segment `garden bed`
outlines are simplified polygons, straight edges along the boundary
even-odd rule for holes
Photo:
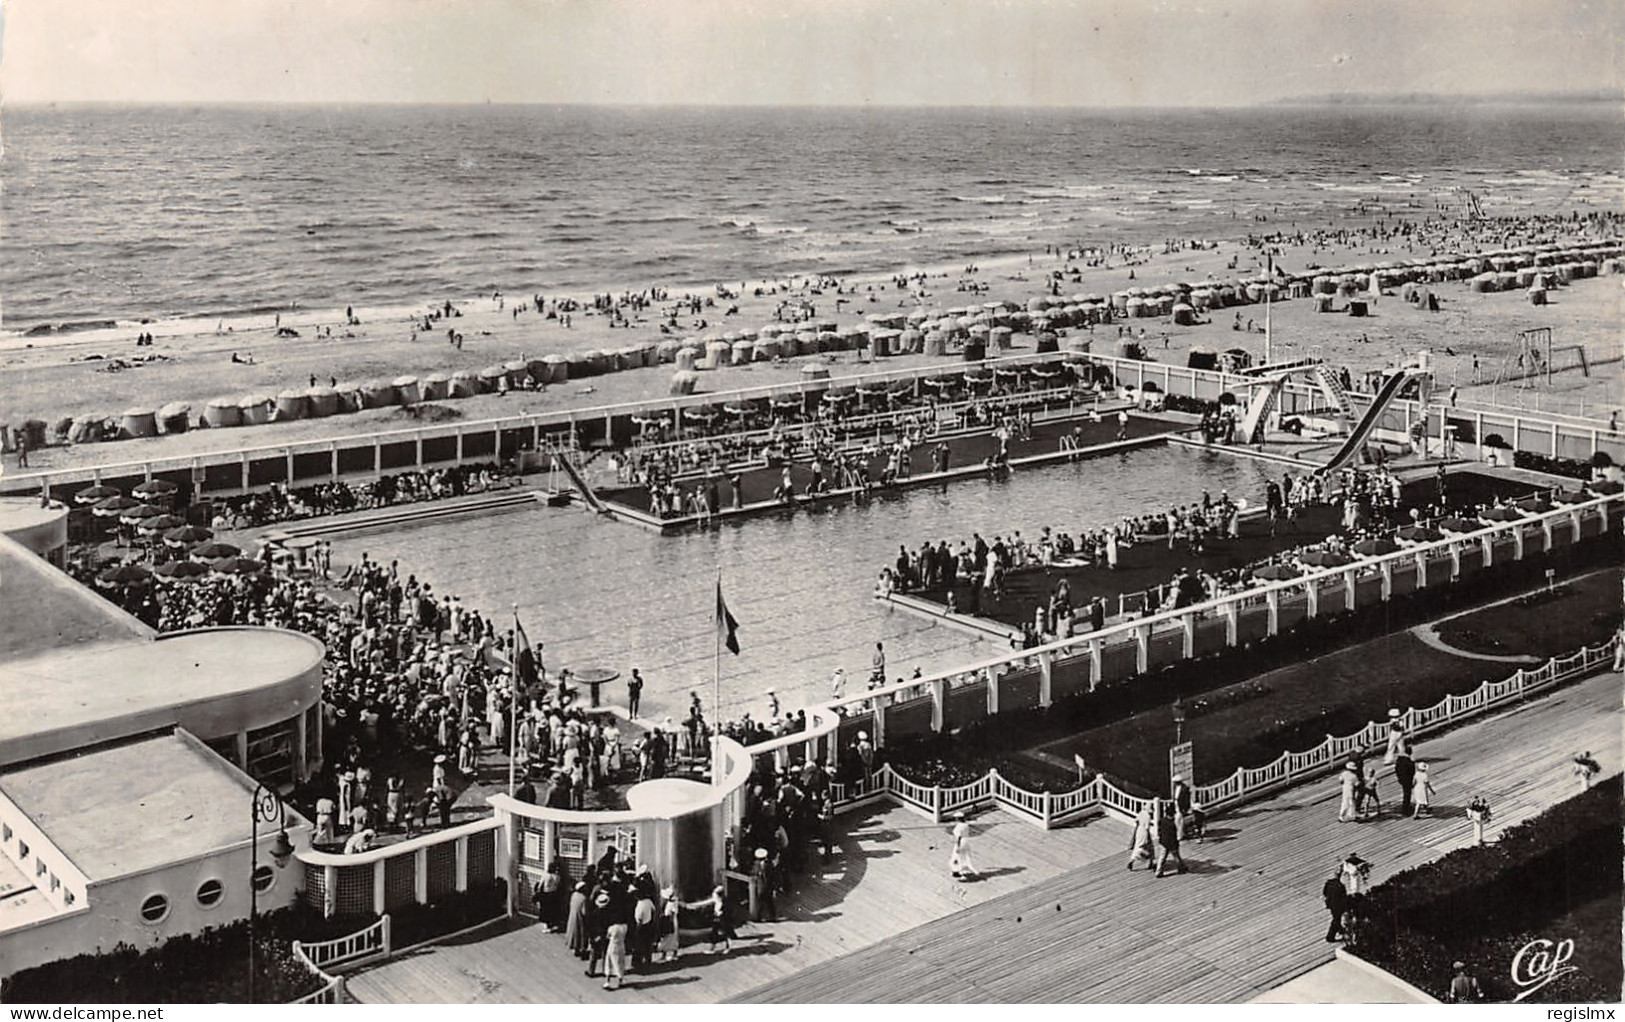
[[[1435,630],[1443,642],[1467,652],[1501,656],[1531,656],[1543,659],[1604,640],[1619,625],[1621,614],[1620,586],[1622,573],[1616,569],[1579,578],[1549,590],[1542,589],[1508,602],[1469,613],[1439,624]]]
[[[1573,942],[1573,956],[1566,964],[1575,968],[1524,998],[1535,1003],[1614,1003],[1621,992],[1621,778],[1617,775],[1501,834],[1492,845],[1463,848],[1425,865],[1400,873],[1372,890],[1356,931],[1355,952],[1443,1000],[1456,962],[1461,960],[1478,980],[1486,1001],[1511,1001],[1521,990],[1512,977],[1512,964],[1519,951],[1533,941]]]

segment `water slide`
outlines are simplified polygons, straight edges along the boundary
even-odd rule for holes
[[[1419,373],[1413,369],[1402,369],[1387,378],[1378,392],[1372,404],[1328,463],[1317,471],[1324,473],[1329,473],[1337,470],[1356,458],[1380,420],[1406,383]]]
[[[556,451],[552,454],[553,464],[562,469],[574,487],[578,490],[589,507],[599,513],[608,513],[608,509],[597,496],[591,486],[586,483],[568,457],[562,452]]]

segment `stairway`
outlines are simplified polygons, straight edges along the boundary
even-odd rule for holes
[[[1346,391],[1342,386],[1338,374],[1325,364],[1317,366],[1316,375],[1320,390],[1329,402],[1336,407],[1340,415],[1346,419],[1351,419],[1355,416]]]

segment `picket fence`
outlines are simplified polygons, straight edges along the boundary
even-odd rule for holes
[[[290,1003],[299,1004],[345,1004],[346,996],[343,976],[330,974],[328,970],[343,967],[352,967],[387,957],[392,953],[390,916],[384,915],[378,921],[355,933],[328,941],[309,943],[294,941],[292,947],[294,957],[325,983],[321,988]]]
[[[1092,815],[1108,813],[1130,821],[1152,800],[1127,793],[1100,775],[1074,790],[1061,793],[1027,791],[1001,776],[996,768],[966,785],[946,787],[915,783],[888,763],[856,782],[831,784],[836,811],[843,812],[886,798],[939,823],[952,813],[990,805],[1047,830]],[[1401,717],[1409,734],[1418,737],[1450,727],[1613,663],[1618,638],[1550,660],[1536,669],[1521,669],[1501,681],[1486,681],[1470,694],[1447,696],[1431,707],[1408,709]],[[1351,758],[1381,749],[1387,744],[1388,720],[1370,722],[1360,731],[1341,737],[1329,735],[1318,747],[1302,752],[1285,752],[1272,764],[1258,768],[1240,768],[1222,781],[1193,788],[1194,800],[1210,815],[1334,769]]]

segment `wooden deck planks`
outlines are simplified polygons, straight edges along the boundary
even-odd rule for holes
[[[1356,851],[1373,862],[1375,881],[1471,842],[1464,804],[1480,792],[1497,808],[1495,830],[1527,818],[1577,789],[1567,765],[1575,750],[1590,749],[1613,771],[1622,754],[1619,676],[1603,675],[1453,733],[1419,743],[1418,752],[1434,764],[1436,816],[1420,820],[1396,818],[1394,784],[1387,782],[1390,815],[1375,822],[1337,824],[1335,780],[1320,780],[1213,821],[1210,841],[1186,845],[1192,874],[1161,879],[1127,874],[1117,856],[1090,864],[1033,889],[998,899],[746,995],[742,1000],[786,1002],[826,999],[881,1001],[1056,1000],[1060,1001],[1245,1001],[1330,958],[1318,886],[1347,852]]]
[[[995,810],[975,817],[974,856],[988,877],[979,883],[957,884],[947,876],[948,830],[901,807],[874,805],[844,818],[840,853],[781,902],[783,922],[745,925],[731,955],[710,955],[705,944],[689,947],[682,962],[633,977],[623,991],[605,992],[563,948],[562,939],[533,927],[503,927],[359,972],[348,979],[352,995],[364,1002],[706,1003],[729,998],[786,1002],[1138,1002],[1245,1001],[1331,958],[1318,893],[1321,881],[1350,850],[1373,861],[1376,881],[1465,844],[1472,838],[1462,808],[1475,793],[1489,797],[1497,810],[1494,830],[1526,818],[1577,789],[1567,763],[1576,750],[1591,749],[1611,772],[1622,756],[1620,680],[1605,674],[1417,746],[1434,765],[1437,816],[1422,820],[1396,819],[1397,791],[1386,777],[1383,794],[1391,815],[1372,823],[1336,824],[1336,781],[1321,779],[1212,820],[1207,842],[1186,844],[1190,874],[1159,879],[1125,870],[1129,830],[1114,820],[1099,817],[1048,834]]]

